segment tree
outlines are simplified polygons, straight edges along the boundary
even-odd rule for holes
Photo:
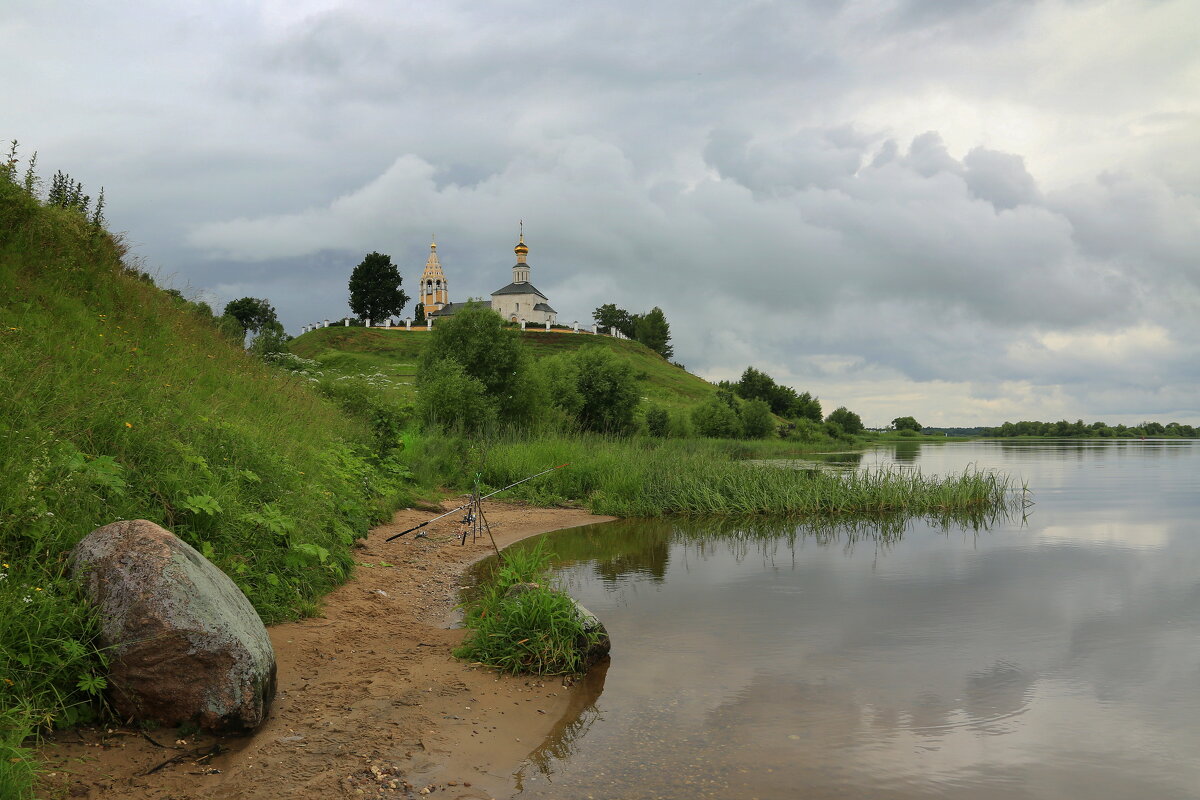
[[[640,401],[640,392],[630,364],[619,358],[608,348],[597,346],[588,346],[579,350],[575,357],[578,368],[578,388],[583,401],[578,415],[579,425],[588,430],[611,433],[626,433],[633,427],[634,413]]]
[[[635,318],[627,311],[609,303],[598,307],[593,313],[593,320],[600,326],[618,331],[628,338],[635,338]]]
[[[266,299],[259,299],[248,297],[244,297],[227,303],[224,309],[224,315],[236,318],[244,332],[257,332],[267,328],[282,327],[278,321],[275,310]]]
[[[772,415],[770,406],[765,400],[754,399],[745,402],[741,410],[741,419],[743,430],[743,434],[746,438],[755,439],[766,438],[776,432],[775,420]]]
[[[896,431],[910,430],[916,432],[920,432],[924,427],[911,416],[895,418],[892,422],[892,426]]]
[[[670,359],[673,355],[673,348],[670,344],[670,327],[661,308],[656,306],[644,315],[637,318],[635,325],[635,339],[659,354],[665,359]]]
[[[808,392],[800,393],[793,404],[791,413],[787,414],[790,418],[807,419],[817,423],[822,422],[822,408],[818,398],[814,397]]]
[[[402,279],[396,266],[392,263],[389,255],[371,251],[354,269],[349,280],[349,305],[354,314],[360,318],[379,320],[401,312],[410,297],[401,289]]]
[[[499,420],[505,422],[523,422],[532,419],[542,402],[529,367],[529,360],[518,332],[504,327],[502,317],[488,307],[472,302],[451,317],[435,325],[430,340],[421,356],[418,391],[440,367],[443,359],[452,359],[462,366],[465,375],[478,381],[484,388],[487,401],[494,405]]]
[[[864,431],[864,426],[859,415],[843,406],[830,413],[825,422],[830,422],[835,424],[848,434],[855,434]]]
[[[423,303],[418,302],[415,306],[414,315],[414,324],[422,325],[426,323],[425,309]]]
[[[769,402],[777,387],[776,383],[771,376],[751,366],[745,369],[738,383],[731,385],[735,392],[744,399],[754,399],[765,400]]]

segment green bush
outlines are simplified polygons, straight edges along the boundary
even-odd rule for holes
[[[726,402],[718,397],[714,397],[693,409],[691,417],[696,435],[712,438],[740,438],[743,434],[742,423],[736,411]]]
[[[570,597],[550,584],[548,574],[551,555],[545,552],[540,539],[533,548],[511,548],[503,553],[494,576],[478,589],[476,598],[464,606],[467,637],[461,646],[454,651],[455,655],[505,672],[556,675],[577,673],[586,669],[584,654],[599,638],[598,634],[587,632],[576,606]],[[509,596],[509,589],[519,584],[527,584],[529,589]]]
[[[751,439],[760,439],[769,437],[774,435],[776,431],[775,421],[768,403],[762,400],[754,399],[743,402],[740,414],[744,437]]]
[[[630,365],[606,348],[593,345],[580,349],[575,355],[579,379],[578,388],[583,400],[578,416],[580,426],[585,430],[606,433],[620,434],[629,432],[633,427],[635,411],[640,401],[640,394]]]
[[[446,358],[427,363],[418,381],[418,414],[426,423],[443,430],[456,430],[469,433],[493,429],[497,420],[497,407],[489,398],[486,386],[479,380],[466,373],[465,367],[455,359]]]
[[[646,415],[646,421],[647,431],[649,435],[659,438],[664,438],[670,435],[671,420],[668,412],[661,407],[655,406],[647,410]]]

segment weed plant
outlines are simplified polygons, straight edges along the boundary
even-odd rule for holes
[[[352,542],[409,495],[406,469],[393,458],[380,456],[381,431],[395,432],[396,416],[347,414],[314,391],[308,378],[270,367],[227,341],[209,318],[190,310],[125,265],[123,244],[74,209],[46,206],[14,181],[0,179],[0,564],[0,709],[5,710],[3,746],[15,748],[28,731],[75,722],[94,712],[103,689],[104,659],[95,646],[96,622],[66,576],[68,552],[86,533],[116,520],[143,518],[164,526],[202,552],[233,579],[268,623],[314,613],[321,596],[348,576]],[[23,762],[4,759],[7,781]]]
[[[540,540],[534,547],[506,550],[492,576],[481,584],[472,600],[464,605],[467,639],[453,652],[457,656],[510,674],[527,673],[547,675],[576,674],[586,669],[584,655],[600,636],[596,633],[587,631],[575,604],[569,596],[549,583],[549,566],[553,556],[545,551]],[[531,588],[509,596],[509,590],[517,584],[528,584]]]

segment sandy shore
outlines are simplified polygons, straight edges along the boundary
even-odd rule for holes
[[[64,732],[40,749],[47,769],[39,796],[102,797],[159,800],[405,797],[500,798],[512,795],[514,769],[555,729],[578,714],[582,691],[559,679],[509,678],[460,662],[449,654],[463,634],[447,628],[466,568],[492,550],[487,539],[457,545],[455,515],[430,526],[428,538],[404,538],[385,544],[386,537],[434,515],[413,510],[398,512],[390,524],[376,528],[354,553],[358,565],[354,578],[325,598],[323,616],[270,628],[278,664],[279,689],[269,720],[251,736],[217,738],[198,734],[179,739],[175,730],[79,729]],[[570,509],[548,509],[489,503],[486,511],[500,546],[540,533],[609,519]]]

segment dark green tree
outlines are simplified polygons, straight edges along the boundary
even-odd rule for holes
[[[228,302],[224,309],[224,315],[236,318],[244,332],[256,332],[269,328],[281,327],[274,309],[267,300],[248,297],[244,297]]]
[[[745,399],[757,399],[769,401],[777,388],[776,382],[771,376],[751,366],[746,368],[738,382],[732,385],[733,390],[741,397]]]
[[[792,406],[792,410],[787,416],[798,419],[807,419],[817,423],[822,422],[822,408],[819,400],[808,392],[803,392],[798,395]]]
[[[423,303],[418,302],[415,306],[414,313],[414,324],[422,325],[426,323],[425,309]]]
[[[670,327],[661,308],[656,306],[644,315],[638,317],[635,323],[635,339],[667,359],[673,357],[673,348],[670,342]]]
[[[635,317],[625,310],[617,307],[610,302],[599,307],[593,312],[593,318],[599,326],[616,330],[629,338],[635,338]]]
[[[380,320],[393,314],[399,314],[410,298],[401,288],[402,279],[397,268],[392,262],[389,255],[371,251],[354,269],[349,280],[349,305],[354,314],[362,319]]]
[[[916,432],[920,432],[924,427],[911,416],[906,416],[897,418],[892,421],[892,426],[896,431],[910,430]]]
[[[861,432],[865,429],[860,417],[857,413],[850,411],[843,406],[830,413],[826,420],[827,421],[835,424],[848,434],[856,434]]]

